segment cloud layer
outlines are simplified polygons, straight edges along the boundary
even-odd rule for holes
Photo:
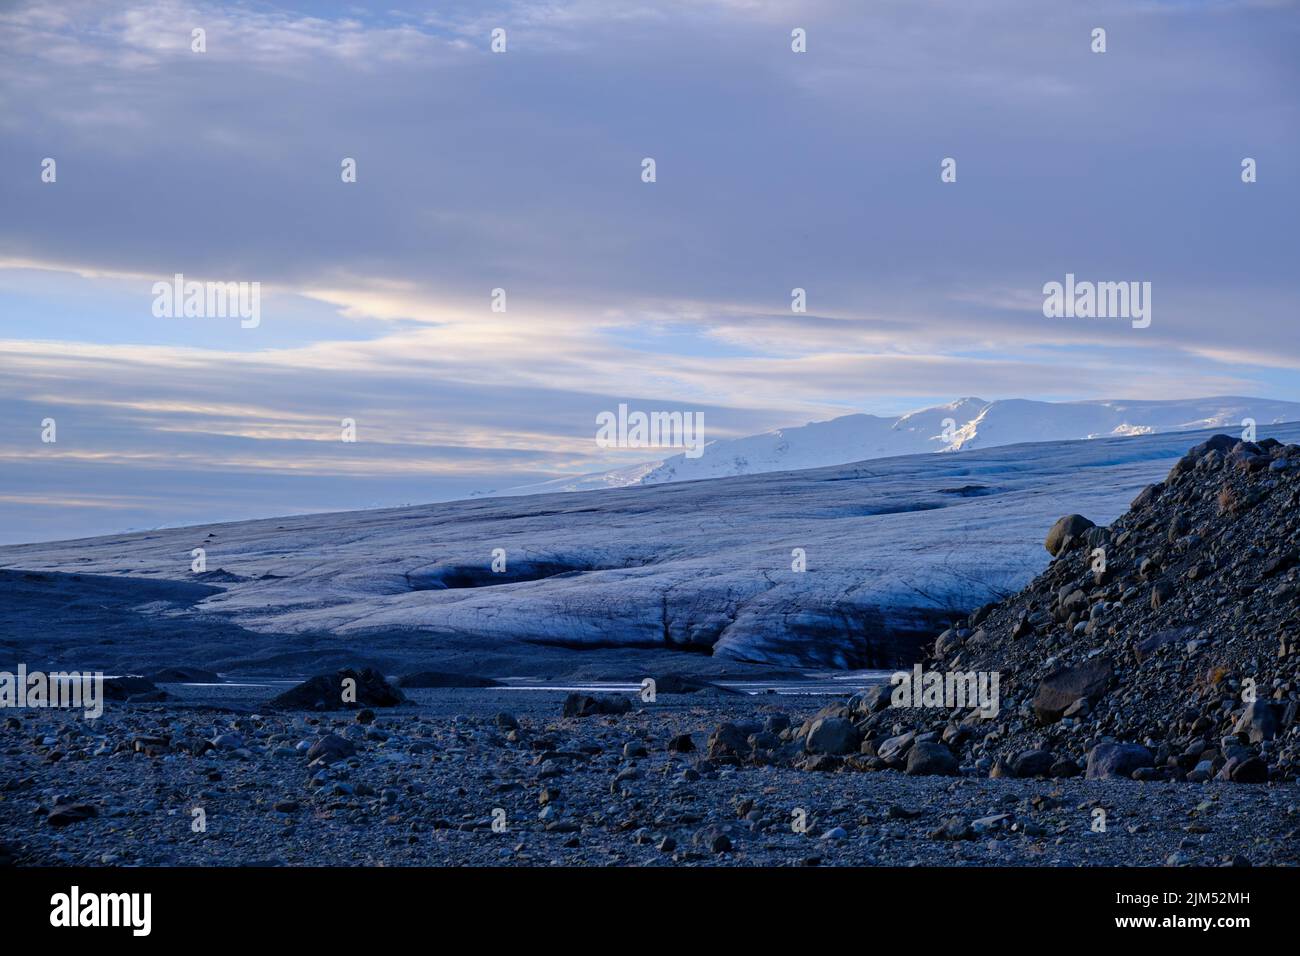
[[[14,4],[0,18],[0,406],[0,512],[8,541],[294,511],[432,500],[640,460],[594,446],[594,415],[619,403],[704,411],[710,437],[727,437],[850,411],[893,412],[962,394],[1043,398],[1170,398],[1223,392],[1298,399],[1300,284],[1295,272],[1298,7],[1292,3],[1048,3],[1013,0],[966,3],[872,3],[470,3],[369,15],[344,4]],[[1041,286],[1065,276],[1153,283],[1153,324],[1043,318]],[[241,330],[237,319],[155,319],[150,286],[179,272],[193,279],[262,283],[262,326]],[[359,443],[338,442],[341,419],[358,421]],[[59,421],[57,445],[39,442],[44,417]],[[957,158],[957,183],[939,182],[942,158]],[[1089,52],[1091,29],[1107,29],[1107,53]],[[807,289],[808,313],[790,312],[792,288]],[[1241,183],[1240,161],[1257,159],[1259,182]],[[808,53],[790,51],[792,28],[807,30]],[[358,182],[340,182],[343,157],[357,160]],[[640,181],[642,158],[656,159],[657,183]],[[489,50],[493,28],[506,29],[507,53]],[[43,158],[57,160],[57,183],[40,181]],[[206,53],[191,52],[193,29],[206,31]],[[490,310],[496,288],[506,290],[506,312]]]

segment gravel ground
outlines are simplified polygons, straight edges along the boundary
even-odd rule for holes
[[[1269,865],[1300,863],[1300,793],[1295,785],[916,777],[893,771],[814,772],[784,767],[714,765],[703,758],[706,736],[721,723],[788,715],[796,725],[825,703],[825,697],[668,695],[618,716],[561,718],[562,692],[453,689],[409,692],[411,703],[375,714],[258,714],[271,690],[169,686],[174,704],[111,704],[97,723],[55,711],[11,711],[0,725],[0,857],[22,865],[785,865]],[[331,732],[336,759],[310,765],[307,748]],[[669,740],[690,733],[695,752],[670,752]],[[1098,807],[1105,811],[1105,832],[1095,832]]]

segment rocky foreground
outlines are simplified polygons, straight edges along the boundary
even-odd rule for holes
[[[661,695],[654,704],[627,697],[603,715],[600,700],[566,700],[559,693],[482,690],[407,690],[397,706],[323,713],[271,711],[266,700],[195,697],[196,691],[172,686],[170,703],[113,703],[95,724],[60,712],[10,714],[0,726],[0,829],[5,861],[25,865],[911,865],[1158,865],[1293,864],[1300,861],[1300,801],[1294,787],[1075,779],[1036,780],[919,776],[901,772],[862,773],[845,762],[834,772],[809,772],[791,762],[756,763],[726,756],[706,728],[755,726],[797,751],[796,726],[810,707],[803,699],[708,694]]]

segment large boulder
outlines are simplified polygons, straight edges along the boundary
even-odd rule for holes
[[[860,745],[860,735],[853,722],[843,717],[824,717],[815,721],[810,728],[805,741],[805,750],[810,753],[837,755],[844,755],[857,752]]]
[[[1085,776],[1090,779],[1130,778],[1136,770],[1155,766],[1152,753],[1145,747],[1138,744],[1126,743],[1103,743],[1096,746],[1089,752]]]
[[[328,711],[369,707],[389,707],[404,703],[405,697],[401,691],[392,685],[378,672],[370,668],[358,670],[346,668],[332,674],[316,676],[277,696],[269,702],[271,707],[279,709]]]
[[[1020,752],[1012,760],[1010,766],[1013,776],[1020,778],[1044,777],[1052,775],[1052,769],[1056,762],[1052,753],[1039,749]]]
[[[1079,540],[1088,529],[1095,527],[1095,523],[1078,514],[1071,514],[1058,519],[1050,529],[1044,543],[1046,550],[1054,557]]]
[[[1105,692],[1113,676],[1112,662],[1107,658],[1099,657],[1075,667],[1059,669],[1047,675],[1039,684],[1032,703],[1033,710],[1041,724],[1051,724],[1059,720],[1068,708],[1081,698],[1086,698],[1093,702]]]
[[[956,775],[958,771],[957,761],[949,749],[944,744],[936,742],[921,742],[913,745],[908,755],[905,772],[910,775]]]

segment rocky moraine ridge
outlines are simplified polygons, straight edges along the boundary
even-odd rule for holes
[[[1076,513],[1056,521],[1044,544],[1055,559],[1048,569],[1011,599],[983,607],[939,635],[922,671],[999,674],[1000,709],[996,717],[983,717],[977,710],[893,706],[888,685],[824,709],[792,735],[804,743],[803,765],[813,768],[903,769],[911,773],[964,773],[995,777],[1129,777],[1139,780],[1263,782],[1296,780],[1300,765],[1300,446],[1268,440],[1250,444],[1220,434],[1190,450],[1161,482],[1143,489],[1124,516],[1103,528]],[[760,754],[725,727],[717,738],[734,740],[736,754]]]

